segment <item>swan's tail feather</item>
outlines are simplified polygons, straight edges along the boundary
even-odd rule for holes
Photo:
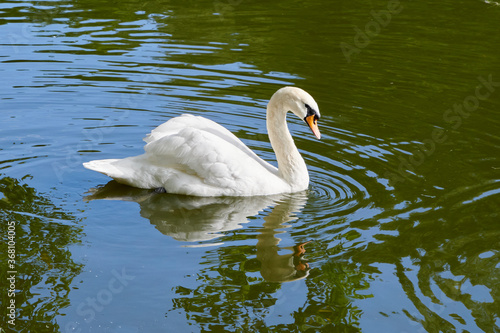
[[[83,163],[83,166],[88,169],[104,174],[112,178],[121,178],[124,176],[123,171],[114,165],[113,163],[120,160],[118,159],[105,159],[101,160],[95,160],[88,162]]]

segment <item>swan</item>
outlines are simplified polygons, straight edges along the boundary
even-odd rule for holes
[[[295,144],[286,124],[286,113],[291,111],[309,126],[316,138],[321,139],[317,123],[320,116],[318,105],[309,93],[297,87],[283,87],[273,94],[267,106],[266,118],[268,135],[278,163],[278,168],[261,159],[230,131],[218,124],[204,117],[185,114],[171,119],[154,129],[145,138],[144,154],[128,158],[96,160],[84,163],[84,167],[104,174],[123,184],[144,189],[160,189],[170,193],[198,196],[252,196],[299,192],[308,188],[309,176],[306,165]]]

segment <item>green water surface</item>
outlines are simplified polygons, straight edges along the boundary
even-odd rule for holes
[[[500,3],[488,0],[428,1],[261,1],[239,0],[181,1],[122,1],[62,0],[26,2],[9,0],[0,3],[0,228],[2,243],[0,253],[0,332],[492,332],[500,332]],[[183,112],[205,116],[227,127],[263,158],[275,164],[265,127],[265,107],[270,96],[285,84],[304,88],[314,97],[320,107],[322,140],[317,141],[300,119],[289,116],[289,127],[309,169],[311,183],[308,192],[260,198],[191,198],[124,187],[82,167],[81,162],[104,158],[119,158],[142,153],[142,138],[153,128]]]

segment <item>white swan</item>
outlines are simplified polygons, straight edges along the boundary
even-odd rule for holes
[[[278,169],[261,159],[233,134],[219,124],[200,116],[184,115],[172,119],[154,129],[144,140],[147,144],[143,155],[121,159],[94,160],[83,164],[87,168],[107,175],[120,183],[144,189],[164,188],[165,192],[198,196],[250,196],[297,192],[307,189],[309,182],[309,177],[306,165],[296,147],[286,124],[286,113],[291,111],[306,122],[319,140],[320,134],[317,124],[320,115],[318,105],[309,94],[300,88],[292,87],[285,87],[278,90],[269,101],[267,108],[267,129],[271,144],[276,154]]]

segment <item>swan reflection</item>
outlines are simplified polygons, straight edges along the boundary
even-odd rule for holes
[[[261,274],[264,279],[273,282],[281,282],[292,281],[308,276],[309,266],[302,258],[305,251],[304,247],[305,243],[285,248],[290,253],[280,254],[278,235],[286,232],[283,228],[290,227],[284,224],[296,219],[295,214],[303,208],[307,200],[306,192],[268,196],[242,197],[196,197],[168,194],[159,194],[154,191],[138,189],[119,184],[113,180],[104,186],[90,190],[90,194],[84,198],[88,200],[114,200],[133,201],[139,203],[141,216],[148,219],[161,233],[171,237],[175,240],[189,242],[199,242],[208,241],[223,236],[223,232],[234,230],[241,228],[243,223],[249,223],[249,218],[257,215],[268,207],[272,211],[263,218],[265,222],[257,237],[257,259],[261,264]]]

